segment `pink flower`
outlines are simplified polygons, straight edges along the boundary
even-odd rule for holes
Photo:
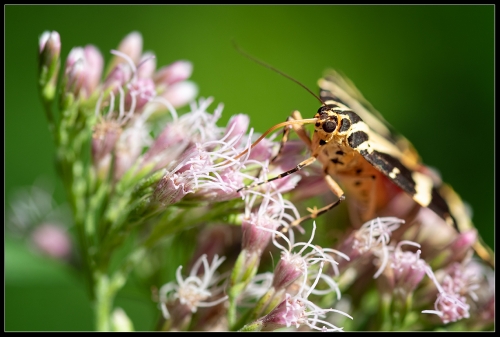
[[[183,278],[181,274],[182,266],[178,267],[176,275],[176,281],[169,282],[161,287],[159,291],[160,300],[160,304],[164,317],[167,319],[171,316],[166,306],[167,302],[174,302],[179,299],[180,304],[186,307],[194,314],[199,307],[205,307],[214,306],[226,300],[228,297],[224,296],[212,301],[206,301],[211,298],[218,295],[223,291],[223,287],[217,286],[221,279],[216,274],[216,270],[222,263],[226,257],[219,258],[216,254],[214,257],[211,264],[209,264],[206,255],[202,255],[193,266],[188,277]],[[203,272],[199,269],[203,266]]]
[[[305,298],[295,296],[294,298],[287,293],[285,300],[281,303],[267,315],[260,319],[263,324],[262,330],[274,330],[283,327],[293,327],[298,328],[302,325],[306,326],[313,330],[323,331],[324,332],[343,331],[343,328],[340,328],[322,318],[325,318],[327,313],[332,312],[338,313],[351,319],[351,316],[339,310],[333,309],[321,309],[313,303]]]
[[[438,289],[438,295],[434,305],[434,310],[425,310],[421,313],[429,313],[438,315],[444,324],[457,321],[464,318],[469,318],[469,312],[470,306],[466,302],[466,298],[455,291],[447,285],[445,288],[440,285],[429,266],[427,267],[426,272]]]

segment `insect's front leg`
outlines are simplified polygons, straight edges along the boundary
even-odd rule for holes
[[[320,215],[323,214],[337,206],[341,202],[345,199],[344,192],[338,184],[330,175],[325,173],[324,177],[325,181],[330,189],[339,199],[332,203],[319,209],[315,208],[308,208],[309,214],[298,219],[294,221],[289,225],[296,226],[305,221],[309,219],[314,219]]]
[[[302,124],[292,124],[284,127],[283,134],[278,152],[271,160],[272,163],[280,156],[285,145],[288,140],[290,131],[292,128],[306,145],[309,150],[311,150],[312,144],[311,140]],[[317,159],[318,153],[312,155],[307,159],[298,164],[297,166],[290,170],[284,172],[273,178],[257,183],[252,184],[239,189],[237,192],[244,190],[253,188],[260,185],[267,183],[271,181],[285,177],[313,163]],[[287,122],[295,120],[299,121],[302,120],[302,116],[298,110],[295,110],[292,115],[287,118]]]
[[[283,178],[298,171],[303,168],[310,165],[316,161],[316,156],[312,156],[303,161],[293,168],[287,171],[281,173],[275,177],[268,179],[264,181],[252,184],[241,188],[236,191],[239,192],[243,190],[244,190],[253,188],[272,181]]]
[[[293,125],[288,125],[284,127],[279,149],[277,153],[271,160],[272,163],[281,155],[284,147],[289,137],[290,131],[292,128],[299,137],[306,145],[309,150],[311,150],[311,140],[305,129],[303,125],[291,124]],[[294,110],[292,115],[288,117],[286,121],[298,120],[302,120],[302,116],[298,110]]]

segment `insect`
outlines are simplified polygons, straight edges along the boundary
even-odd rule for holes
[[[317,216],[335,207],[347,197],[351,202],[351,218],[356,217],[362,224],[380,214],[397,195],[404,192],[414,200],[416,208],[425,207],[430,209],[459,232],[473,227],[472,223],[464,211],[465,207],[460,198],[448,185],[443,184],[430,173],[429,168],[423,165],[418,154],[410,142],[404,137],[396,132],[363,96],[351,82],[333,70],[329,70],[318,82],[320,89],[319,97],[299,82],[271,66],[247,54],[236,47],[244,56],[273,70],[299,84],[319,100],[322,104],[312,119],[303,119],[299,111],[294,111],[287,121],[274,126],[267,131],[255,142],[252,147],[268,134],[280,128],[284,128],[283,138],[278,156],[292,128],[310,149],[311,156],[293,168],[265,181],[246,186],[241,189],[249,189],[268,182],[285,177],[317,161],[322,165],[325,182],[338,200],[324,207],[311,209],[309,214],[295,221],[293,225]],[[493,266],[493,252],[479,239],[474,248],[480,257]],[[307,124],[314,124],[314,130],[311,138],[303,127]],[[246,151],[237,156],[243,155]]]

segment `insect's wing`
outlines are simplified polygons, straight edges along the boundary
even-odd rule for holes
[[[412,166],[419,164],[420,160],[418,153],[413,146],[404,136],[400,135],[366,99],[351,81],[334,70],[330,69],[325,72],[323,78],[319,79],[318,84],[320,88],[320,97],[325,103],[329,100],[340,102],[352,109],[373,131],[395,145],[404,156],[406,164]]]
[[[422,164],[405,162],[405,156],[400,150],[398,146],[380,135],[369,127],[360,117],[356,123],[352,124],[347,139],[349,146],[360,154],[375,168],[381,172],[395,184],[408,194],[419,204],[432,210],[452,226],[456,226],[446,202],[440,194],[432,177],[424,172]]]

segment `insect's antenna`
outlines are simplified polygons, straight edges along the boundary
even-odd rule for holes
[[[304,124],[308,124],[317,123],[317,118],[313,118],[311,119],[293,120],[280,123],[275,125],[262,134],[251,146],[239,154],[235,157],[232,159],[237,159],[244,155],[245,154],[250,150],[254,148],[257,144],[269,134],[276,130],[285,126],[296,124],[302,125]]]
[[[239,53],[253,61],[277,73],[294,82],[306,90],[312,95],[319,101],[320,101],[322,105],[326,105],[325,104],[321,99],[302,83],[290,76],[286,74],[272,66],[252,56],[241,49],[235,41],[236,40],[232,40],[233,45],[234,47]]]

